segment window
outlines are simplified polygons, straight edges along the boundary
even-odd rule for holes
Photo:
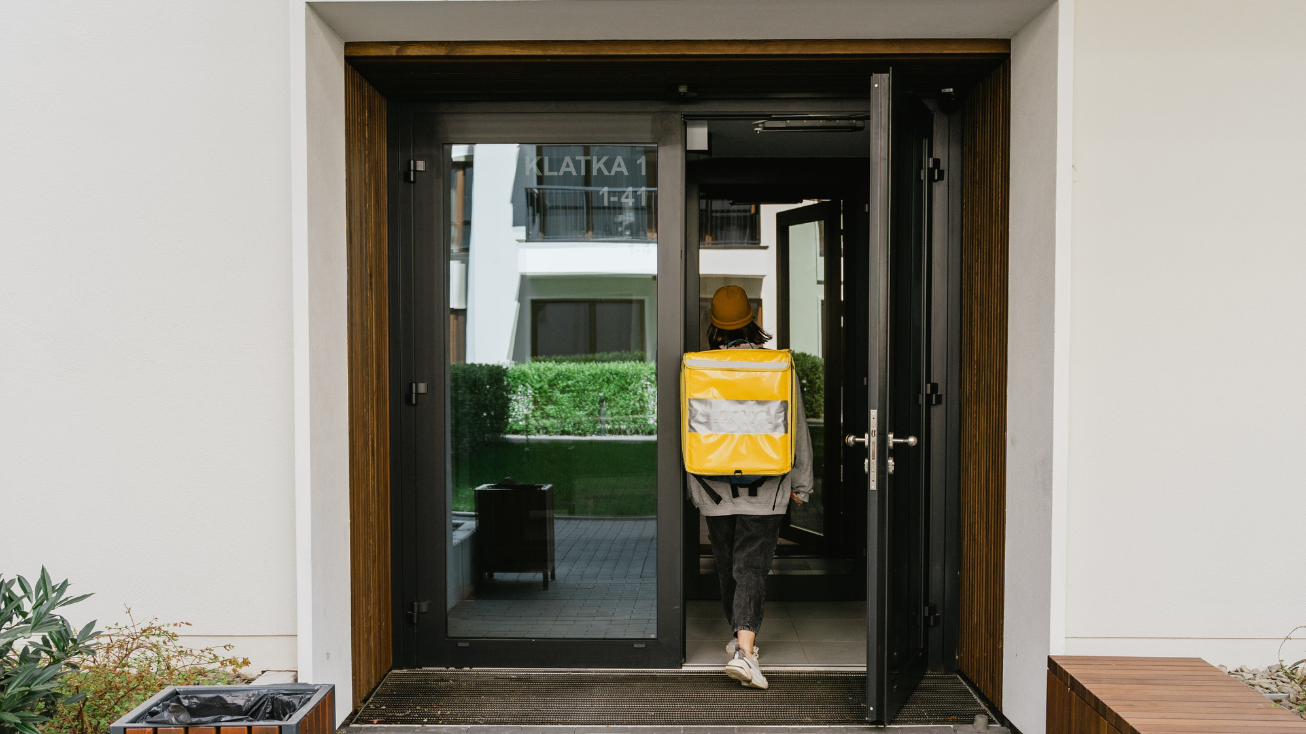
[[[522,146],[520,163],[523,176],[526,211],[526,240],[531,241],[551,240],[560,241],[656,241],[657,148],[622,146]]]
[[[701,197],[699,203],[699,223],[700,245],[706,247],[753,247],[760,246],[760,208],[757,204],[735,204],[728,200]]]
[[[550,300],[532,302],[532,358],[591,356],[595,361],[644,361],[646,357],[644,333],[644,302],[639,300]]]

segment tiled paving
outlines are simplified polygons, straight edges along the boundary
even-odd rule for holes
[[[498,574],[471,597],[458,603],[449,614],[449,634],[454,637],[491,638],[649,638],[656,637],[656,520],[651,518],[611,519],[559,519],[555,521],[555,556],[558,577],[544,591],[539,574]]]
[[[763,623],[758,635],[762,667],[767,668],[790,666],[865,666],[866,619],[864,602],[838,601],[767,601]],[[721,666],[727,659],[724,647],[733,635],[720,603],[716,601],[688,601],[686,608],[686,666]]]

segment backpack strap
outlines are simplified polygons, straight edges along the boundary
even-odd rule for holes
[[[704,478],[698,475],[691,475],[697,480],[701,487],[708,496],[716,504],[720,504],[723,499],[720,494],[713,489]],[[737,497],[737,490],[734,490],[736,499]]]

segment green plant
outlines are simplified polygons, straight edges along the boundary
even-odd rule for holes
[[[54,584],[43,566],[35,585],[22,576],[9,579],[0,576],[0,734],[39,734],[37,724],[47,721],[49,713],[60,703],[75,703],[80,699],[62,690],[60,685],[64,677],[77,668],[76,658],[91,651],[94,646],[94,620],[78,631],[57,611],[90,596],[67,597],[69,580]]]
[[[467,452],[498,441],[507,428],[510,395],[507,380],[508,367],[497,364],[462,363],[452,365],[450,375],[451,399],[452,447],[454,452]]]
[[[1295,709],[1299,716],[1306,718],[1306,695],[1302,695],[1306,690],[1306,658],[1290,664],[1285,663],[1283,656],[1283,646],[1294,639],[1292,635],[1299,630],[1306,629],[1306,626],[1296,626],[1282,640],[1278,649],[1279,662],[1283,673],[1299,690],[1295,701],[1291,700],[1283,703],[1288,707]]]
[[[98,639],[99,648],[79,662],[79,669],[67,676],[60,687],[61,693],[77,697],[67,699],[56,711],[49,724],[44,727],[45,734],[100,734],[107,731],[112,722],[167,686],[178,685],[217,685],[235,682],[236,671],[249,665],[249,660],[228,655],[232,647],[190,649],[181,645],[176,630],[190,625],[186,623],[161,624],[155,619],[139,624],[127,608],[128,624],[110,626]]]
[[[651,435],[656,433],[656,369],[652,363],[629,361],[625,362],[537,362],[513,365],[506,371],[511,400],[507,429],[511,433],[525,435],[558,435],[581,436],[614,435]]]
[[[808,418],[822,418],[824,408],[824,363],[821,357],[802,352],[792,352],[795,370],[797,374],[802,392],[805,411]]]

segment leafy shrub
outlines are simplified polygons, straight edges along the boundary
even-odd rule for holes
[[[36,724],[47,721],[51,712],[61,703],[76,704],[80,699],[60,687],[63,679],[77,668],[77,659],[94,649],[94,620],[78,631],[56,611],[85,599],[88,595],[67,598],[68,580],[54,584],[44,566],[34,585],[21,576],[9,579],[0,576],[0,734],[39,734]]]
[[[156,619],[137,624],[128,608],[128,624],[111,626],[98,638],[99,648],[79,661],[79,669],[65,677],[59,691],[73,697],[58,707],[50,723],[43,727],[46,734],[103,734],[111,723],[167,686],[178,685],[217,685],[242,682],[236,676],[237,670],[249,665],[249,660],[226,655],[233,647],[190,649],[180,645],[176,630],[189,625],[185,623],[161,624]]]
[[[821,357],[802,352],[792,352],[795,367],[803,397],[805,410],[808,418],[822,418],[824,409],[824,363]]]
[[[588,354],[541,356],[532,357],[532,361],[537,362],[644,362],[646,357],[645,352],[629,351],[617,351],[615,352],[604,352]]]
[[[506,371],[511,398],[507,431],[515,434],[592,436],[597,435],[651,435],[656,433],[656,405],[655,366],[650,362],[535,362],[513,365]]]
[[[508,367],[496,364],[464,363],[451,365],[451,415],[453,452],[466,452],[498,441],[500,436],[506,432],[510,395],[507,382]]]

